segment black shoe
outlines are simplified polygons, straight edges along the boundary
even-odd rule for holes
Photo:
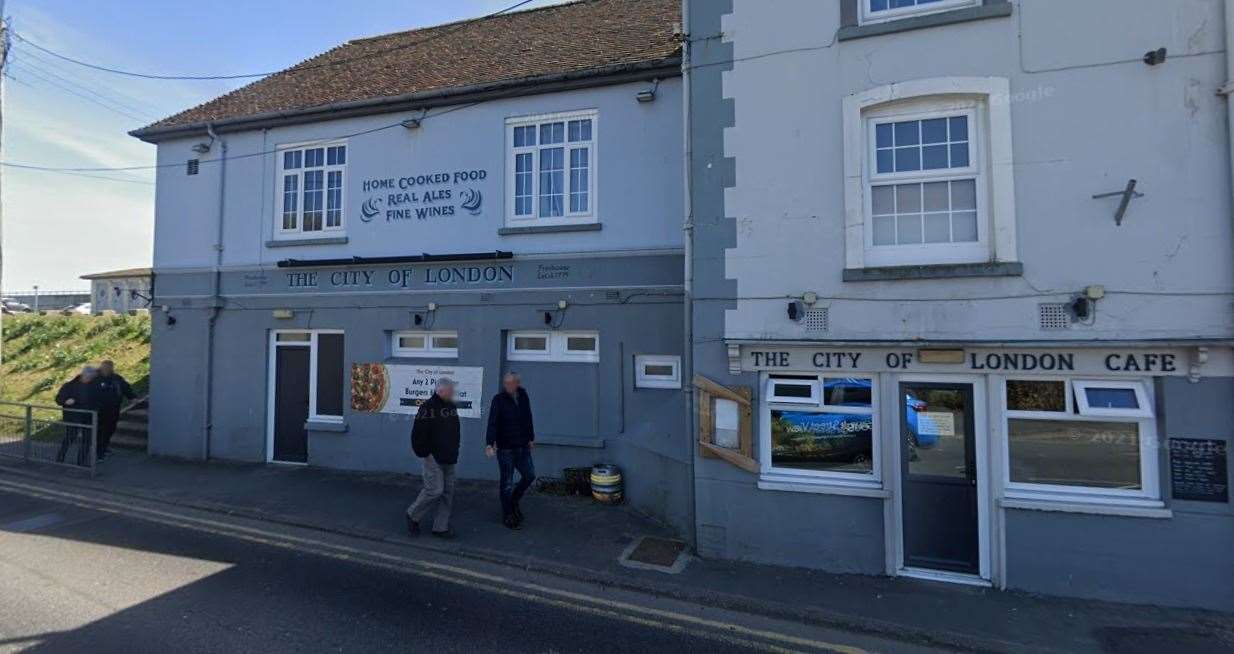
[[[524,520],[524,515],[519,507],[516,505],[513,510],[513,517],[517,522],[521,524]]]
[[[421,531],[419,523],[413,520],[410,516],[406,516],[407,527],[409,535],[413,537],[416,537],[420,535]]]
[[[439,538],[448,540],[455,538],[455,534],[452,530],[448,529],[443,531],[431,531],[432,536]]]
[[[521,527],[520,522],[514,515],[510,515],[503,518],[503,525],[509,529],[514,530],[519,530]]]

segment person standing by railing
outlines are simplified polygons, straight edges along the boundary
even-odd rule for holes
[[[136,395],[125,378],[115,372],[112,360],[105,360],[100,363],[97,376],[94,382],[98,392],[99,412],[97,446],[98,460],[103,460],[109,453],[110,441],[116,430],[122,406],[125,399],[131,400],[136,399]]]
[[[95,383],[97,372],[95,368],[86,365],[79,374],[60,387],[55,399],[56,404],[64,408],[62,420],[65,425],[65,433],[55,461],[63,463],[70,448],[74,443],[78,443],[77,465],[85,467],[90,448],[91,424],[94,422],[89,411],[99,410],[98,389]]]

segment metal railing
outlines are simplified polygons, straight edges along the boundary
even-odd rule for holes
[[[87,470],[93,477],[95,470],[98,427],[98,411],[43,405],[0,401],[0,456]]]

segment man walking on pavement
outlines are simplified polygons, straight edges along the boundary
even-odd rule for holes
[[[420,535],[420,521],[435,507],[436,512],[432,527],[432,535],[442,538],[452,538],[454,534],[449,525],[455,481],[455,471],[460,445],[460,427],[456,405],[453,401],[455,386],[453,381],[444,377],[437,380],[434,394],[421,405],[414,420],[411,438],[414,454],[422,459],[423,475],[423,488],[414,503],[408,507],[406,514],[409,533],[413,536]]]
[[[95,382],[98,392],[99,410],[98,433],[98,458],[102,461],[109,453],[110,441],[116,430],[122,404],[125,399],[132,400],[137,397],[127,380],[115,372],[113,362],[105,359],[100,364]]]
[[[57,462],[64,462],[70,448],[74,443],[78,443],[77,465],[82,466],[86,465],[90,446],[90,425],[94,420],[89,412],[99,410],[98,392],[95,383],[97,372],[95,368],[86,365],[79,374],[61,386],[55,398],[56,404],[63,407],[62,420],[65,425],[65,433],[56,457]]]
[[[495,395],[490,406],[486,438],[486,455],[490,457],[496,456],[499,464],[500,478],[499,492],[503,516],[503,524],[510,529],[519,529],[524,518],[520,506],[521,499],[535,479],[534,464],[531,451],[534,446],[535,433],[529,397],[517,373],[509,372],[502,379],[503,390]],[[519,474],[519,480],[516,486],[513,479],[515,469]]]

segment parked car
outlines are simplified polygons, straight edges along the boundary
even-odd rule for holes
[[[4,299],[0,299],[0,308],[2,308],[5,313],[26,313],[31,312],[32,308],[28,305],[11,299],[6,298]]]
[[[90,315],[92,312],[92,304],[88,302],[69,306],[61,310],[62,315]]]

